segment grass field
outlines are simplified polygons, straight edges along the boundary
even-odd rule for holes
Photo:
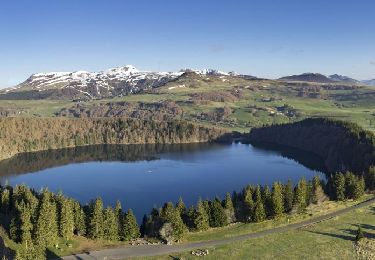
[[[261,238],[251,239],[230,244],[215,247],[203,248],[209,250],[209,254],[203,258],[208,259],[349,259],[372,259],[364,257],[370,252],[375,253],[375,204],[361,209],[357,209],[338,217],[299,229],[283,233],[269,235]],[[371,244],[371,249],[366,248],[367,252],[360,256],[357,253],[357,247],[355,242],[355,236],[358,225],[361,225],[367,238],[367,243]],[[155,257],[139,258],[140,259],[193,259],[198,258],[189,252]]]

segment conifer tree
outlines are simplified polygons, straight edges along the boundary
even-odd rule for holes
[[[365,191],[365,183],[363,175],[358,177],[357,176],[354,184],[353,193],[353,199],[358,199],[364,195]]]
[[[321,184],[321,180],[320,180],[319,176],[314,176],[314,177],[312,181],[312,187],[311,202],[317,204],[324,195],[324,191]]]
[[[92,204],[91,207],[91,211],[89,220],[88,233],[90,238],[93,239],[99,239],[103,238],[103,203],[101,198],[97,198]]]
[[[294,206],[296,207],[299,212],[305,209],[307,205],[306,200],[307,202],[307,183],[305,178],[302,178],[298,183],[295,189]]]
[[[282,188],[280,183],[276,182],[273,184],[272,199],[272,216],[277,218],[277,217],[281,216],[284,211],[284,202],[282,194]]]
[[[74,224],[74,216],[73,211],[72,204],[70,200],[63,197],[59,201],[59,208],[60,212],[59,217],[59,232],[61,237],[67,240],[71,239],[73,235],[75,225]]]
[[[52,201],[52,196],[50,192],[46,190],[44,190],[42,195],[42,199],[40,204],[38,217],[35,230],[35,240],[37,245],[41,247],[45,247],[53,245],[56,243],[58,236],[58,231],[57,214],[56,205],[54,201]]]
[[[32,235],[33,225],[31,221],[31,211],[29,207],[22,201],[21,202],[17,207],[20,215],[20,240],[22,244],[24,244],[27,250],[29,245],[30,247],[33,242],[32,241]]]
[[[358,227],[356,235],[356,240],[357,242],[364,238],[364,234],[362,229],[361,226],[358,226]]]
[[[7,215],[9,213],[10,205],[10,190],[7,188],[6,188],[1,191],[0,204],[0,211],[5,214]]]
[[[285,212],[289,212],[291,211],[293,207],[294,193],[292,181],[289,179],[287,183],[284,187],[284,195],[283,193],[284,199],[284,206]]]
[[[178,211],[181,217],[183,217],[183,215],[184,215],[186,211],[186,207],[181,197],[179,197],[179,199],[177,203],[176,204],[176,208]]]
[[[336,200],[341,201],[345,200],[345,176],[341,173],[336,173],[334,176],[334,182],[335,198]]]
[[[366,175],[365,182],[366,180],[366,186],[370,191],[374,191],[375,189],[375,165],[374,165],[370,167],[369,168],[369,169]]]
[[[103,238],[110,241],[115,241],[119,240],[118,234],[119,226],[118,228],[118,223],[116,217],[116,216],[112,207],[108,207],[104,210],[103,215]]]
[[[81,206],[77,201],[73,201],[73,206],[74,224],[74,230],[75,234],[80,235],[85,235],[86,233],[86,216],[84,211]]]
[[[252,190],[251,186],[247,186],[244,190],[243,193],[244,211],[244,219],[246,222],[250,222],[252,220],[254,207],[254,202],[252,196]]]
[[[226,193],[226,196],[223,202],[223,207],[224,207],[227,218],[227,222],[230,223],[236,222],[235,221],[235,213],[233,204],[232,199],[230,193]]]
[[[217,198],[215,198],[210,204],[210,226],[215,227],[222,227],[228,225],[227,216],[224,209],[221,204],[220,200]]]
[[[271,216],[272,214],[272,194],[270,190],[268,185],[265,185],[264,189],[263,190],[262,195],[263,203],[265,208],[266,216]]]
[[[173,238],[177,241],[183,238],[183,237],[187,231],[187,229],[181,218],[179,211],[175,208],[171,202],[167,202],[163,207],[161,211],[160,216],[164,222],[165,223],[171,223],[173,228]]]
[[[124,218],[122,222],[123,223],[121,239],[125,241],[129,241],[140,237],[141,234],[140,233],[139,227],[137,223],[136,219],[131,209],[129,209],[127,213],[124,216]]]
[[[118,232],[117,230],[118,237],[121,237],[123,216],[122,206],[120,201],[118,200],[117,200],[114,211],[115,213],[117,223],[118,227]]]
[[[208,229],[209,227],[209,216],[205,208],[201,199],[200,198],[197,204],[196,215],[194,221],[194,225],[197,231],[203,231]]]
[[[265,220],[266,216],[265,210],[264,207],[263,202],[264,201],[260,200],[256,202],[255,203],[254,216],[253,218],[255,222],[261,222]]]

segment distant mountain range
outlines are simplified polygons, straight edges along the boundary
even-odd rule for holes
[[[173,80],[175,80],[185,73],[190,72],[201,75],[228,76],[233,75],[233,73],[227,73],[212,69],[196,70],[185,69],[178,72],[157,72],[141,71],[130,65],[125,65],[127,66],[112,68],[104,71],[96,72],[79,71],[73,72],[59,72],[39,73],[31,75],[28,79],[17,86],[0,91],[0,98],[7,98],[14,99],[25,98],[30,99],[59,98],[65,99],[66,98],[73,99],[84,98],[88,99],[109,97],[127,95],[127,94],[136,93],[161,86]]]
[[[98,72],[79,71],[73,72],[57,72],[39,73],[31,75],[27,80],[12,88],[0,90],[0,99],[7,99],[93,99],[127,95],[157,88],[176,80],[182,76],[186,77],[191,74],[203,76],[222,77],[240,77],[246,80],[253,80],[258,78],[248,75],[239,75],[234,72],[226,72],[210,69],[198,70],[186,69],[175,72],[160,72],[140,71],[131,65],[127,65]],[[328,76],[317,73],[304,73],[304,74],[288,76],[280,78],[281,81],[295,81],[325,83],[338,83],[375,85],[375,80],[360,81],[344,76],[336,74]]]
[[[362,83],[370,86],[375,86],[375,79],[371,79],[373,80],[365,80],[361,81]]]

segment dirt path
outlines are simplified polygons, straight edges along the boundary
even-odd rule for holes
[[[121,259],[135,257],[140,257],[162,255],[195,249],[221,245],[253,238],[257,238],[272,234],[280,233],[289,231],[330,219],[337,216],[351,211],[355,209],[365,207],[375,203],[375,198],[369,200],[350,207],[321,216],[297,223],[258,232],[241,235],[220,240],[205,241],[173,245],[152,245],[132,246],[121,248],[107,249],[68,256],[60,258],[66,260],[88,260],[99,259],[97,260]]]

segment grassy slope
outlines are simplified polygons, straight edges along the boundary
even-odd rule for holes
[[[84,104],[89,106],[98,103],[102,103],[122,101],[133,102],[144,102],[148,103],[169,100],[177,101],[184,111],[184,118],[188,120],[196,120],[195,115],[199,112],[213,111],[215,108],[227,106],[233,109],[233,114],[228,117],[233,122],[200,122],[206,124],[213,124],[234,130],[247,131],[250,126],[259,126],[264,124],[288,122],[306,117],[330,117],[353,121],[367,129],[375,131],[375,104],[374,100],[375,88],[367,87],[362,87],[356,90],[332,90],[323,92],[332,96],[327,99],[322,99],[302,97],[298,97],[297,93],[298,87],[287,87],[283,83],[272,81],[246,81],[242,79],[233,79],[223,82],[217,79],[208,78],[196,80],[186,79],[180,82],[172,82],[159,89],[157,93],[149,94],[132,95],[108,99],[89,101]],[[0,107],[11,108],[20,108],[24,111],[21,116],[34,116],[51,117],[62,108],[69,108],[75,104],[69,101],[48,100],[42,101],[22,100],[16,101],[0,100]],[[235,86],[246,86],[255,87],[255,90],[245,89],[242,99],[228,102],[210,102],[206,104],[196,105],[186,102],[190,99],[190,95],[194,93],[206,92],[231,91]],[[301,116],[292,118],[282,115],[272,115],[263,109],[276,111],[276,107],[288,104],[300,112]],[[276,97],[276,101],[265,102],[261,100],[270,97]],[[251,111],[250,106],[255,106],[258,108]],[[188,87],[180,87],[182,82]]]
[[[355,234],[358,224],[362,225],[367,237],[374,238],[375,234],[375,203],[374,205],[364,208],[355,210],[338,217],[325,221],[300,229],[278,234],[269,235],[261,238],[251,239],[221,246],[208,248],[211,253],[205,259],[357,259],[354,243]],[[190,251],[177,254],[173,254],[172,257],[184,259],[192,259],[197,257],[191,255]],[[142,259],[168,259],[168,256],[144,258]]]

